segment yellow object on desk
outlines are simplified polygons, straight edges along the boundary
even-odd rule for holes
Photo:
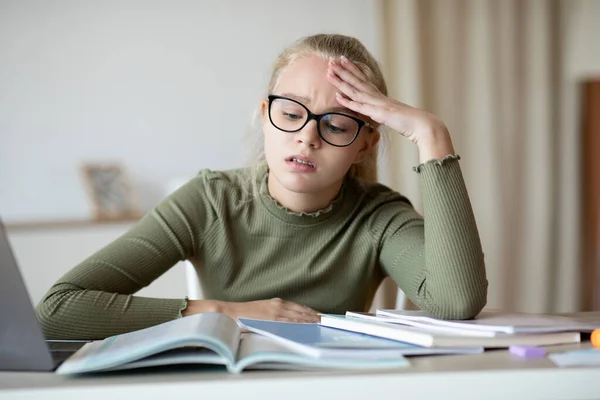
[[[600,348],[600,329],[596,329],[591,333],[590,340],[594,347]]]

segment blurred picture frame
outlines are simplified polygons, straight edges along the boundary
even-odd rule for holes
[[[139,206],[130,181],[126,174],[124,167],[118,163],[86,163],[81,166],[81,171],[87,193],[92,205],[94,219],[103,221],[124,219],[139,218],[141,214]]]

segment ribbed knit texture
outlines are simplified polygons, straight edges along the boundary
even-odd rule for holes
[[[405,197],[382,185],[360,182],[347,177],[338,196],[325,210],[309,214],[291,212],[278,204],[267,193],[266,168],[259,184],[260,195],[251,196],[249,169],[219,172],[203,171],[164,201],[124,235],[97,252],[66,274],[51,288],[37,308],[38,316],[47,338],[78,338],[97,339],[150,326],[181,317],[181,310],[186,307],[186,299],[158,299],[133,296],[135,292],[148,285],[179,261],[188,259],[197,267],[205,298],[241,302],[278,297],[305,305],[325,313],[367,310],[382,279],[388,274],[417,306],[442,318],[460,319],[475,316],[486,304],[487,284],[483,255],[474,218],[457,157],[421,164],[416,169],[421,181],[425,222]]]

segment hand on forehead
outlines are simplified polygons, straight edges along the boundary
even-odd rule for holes
[[[277,94],[293,98],[307,106],[315,113],[320,113],[336,109],[337,112],[344,111],[350,114],[356,114],[341,106],[336,99],[336,93],[337,89],[327,80],[328,61],[315,54],[309,56],[300,58],[292,62],[281,71],[273,92]]]

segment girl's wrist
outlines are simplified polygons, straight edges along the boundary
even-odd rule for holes
[[[181,312],[183,317],[200,313],[213,312],[222,312],[224,302],[213,300],[188,300],[186,308]]]
[[[420,162],[423,163],[435,159],[441,159],[455,152],[449,132],[445,125],[440,121],[432,121],[423,128],[418,136],[417,144],[419,151]]]

